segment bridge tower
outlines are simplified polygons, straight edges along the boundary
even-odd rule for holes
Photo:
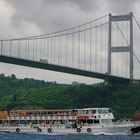
[[[113,15],[109,14],[109,23],[108,38],[108,74],[111,74],[111,54],[115,52],[116,53],[120,53],[118,52],[124,53],[129,52],[130,62],[129,61],[130,65],[129,71],[130,73],[130,79],[133,79],[133,14],[131,11],[130,14],[126,15],[121,15],[111,16]],[[129,28],[130,32],[129,31],[130,35],[129,44],[125,46],[112,46],[112,22],[119,22],[121,21],[128,21],[130,22],[129,26],[130,24]]]

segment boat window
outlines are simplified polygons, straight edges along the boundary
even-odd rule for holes
[[[63,120],[61,120],[61,124],[65,124],[65,121]]]
[[[94,110],[93,109],[92,114],[95,114],[96,112],[96,110]]]
[[[101,114],[103,112],[100,110],[98,110],[98,114]]]
[[[94,120],[94,124],[95,124],[99,123],[99,120]]]
[[[98,114],[107,114],[108,112],[108,110],[106,109],[99,109],[98,112]]]
[[[106,110],[105,112],[105,109],[102,109],[102,113],[105,114]]]
[[[109,109],[108,112],[111,113],[112,113],[111,109]]]
[[[111,124],[112,122],[112,120],[108,119],[102,119],[101,122],[103,124]]]
[[[93,120],[87,120],[88,125],[89,124],[93,124]]]
[[[29,116],[30,115],[34,114],[32,112],[28,112]]]
[[[81,110],[79,110],[79,114],[83,114],[83,111]]]
[[[86,122],[86,120],[79,120],[80,125],[81,124],[85,124]]]
[[[106,108],[104,111],[105,114],[108,114],[108,110]]]

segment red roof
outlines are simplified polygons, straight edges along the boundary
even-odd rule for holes
[[[138,112],[134,114],[134,120],[140,120],[140,112]]]

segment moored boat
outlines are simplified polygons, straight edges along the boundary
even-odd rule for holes
[[[133,133],[132,134],[140,133],[140,112],[136,112],[138,113],[135,113],[133,117],[133,121],[135,125],[136,126],[134,126],[129,130]]]

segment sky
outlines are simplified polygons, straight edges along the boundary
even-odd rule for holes
[[[15,38],[35,35],[53,32],[71,27],[78,25],[97,18],[109,13],[116,14],[127,14],[132,11],[140,22],[140,0],[0,0],[0,39]],[[55,81],[59,83],[70,83],[74,81],[77,81],[81,83],[93,84],[93,83],[102,81],[102,80],[67,74],[32,68],[8,64],[0,63],[0,73],[5,73],[3,74],[8,75],[15,74],[19,78],[26,78],[24,77],[32,78],[49,81]],[[138,50],[137,55],[139,56],[140,52]]]

